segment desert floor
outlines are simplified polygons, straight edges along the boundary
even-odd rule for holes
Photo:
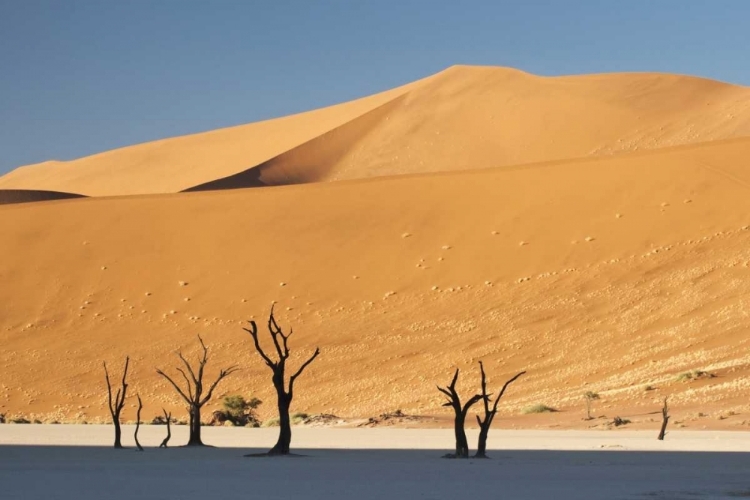
[[[452,431],[443,429],[349,429],[311,428],[295,429],[293,445],[303,458],[243,458],[242,454],[263,450],[273,444],[277,429],[204,428],[204,441],[217,447],[153,449],[164,435],[164,426],[144,426],[139,439],[147,448],[142,454],[131,449],[117,451],[109,448],[112,426],[55,426],[1,425],[0,430],[0,480],[4,498],[25,500],[62,498],[89,499],[205,499],[219,495],[222,499],[245,498],[365,499],[398,498],[433,499],[471,497],[499,498],[614,499],[648,498],[663,499],[714,499],[750,496],[750,483],[747,474],[750,434],[738,432],[676,431],[668,434],[666,441],[658,442],[651,431],[523,431],[493,430],[490,435],[491,460],[446,460],[439,457],[452,446]],[[173,445],[186,441],[186,427],[173,427]],[[124,444],[132,446],[132,426],[124,427]],[[476,432],[469,431],[470,442],[475,443]]]

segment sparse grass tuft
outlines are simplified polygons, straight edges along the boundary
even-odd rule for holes
[[[552,407],[548,406],[544,404],[537,404],[524,408],[522,411],[523,414],[531,414],[546,413],[557,412],[558,410]]]
[[[261,427],[277,427],[280,425],[280,421],[278,417],[274,417],[264,421],[261,425]]]
[[[700,370],[694,370],[687,372],[683,373],[677,376],[677,381],[684,382],[704,378],[713,378],[717,376],[715,374]]]
[[[306,413],[302,412],[296,412],[298,413],[293,413],[290,417],[292,425],[296,425],[301,423],[309,417],[310,416]]]

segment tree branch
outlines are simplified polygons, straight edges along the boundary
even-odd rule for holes
[[[157,374],[158,374],[165,378],[175,389],[179,394],[190,406],[194,403],[171,378],[165,373],[161,369],[156,369]]]
[[[307,366],[313,362],[315,358],[319,355],[320,351],[316,346],[316,349],[312,356],[305,362],[301,365],[297,372],[293,374],[290,378],[289,387],[289,394],[291,395],[293,391],[293,386],[296,379],[300,376]],[[285,349],[286,347],[286,340],[285,342]]]
[[[251,329],[242,328],[251,335],[254,341],[254,345],[256,350],[264,360],[267,365],[271,368],[274,369],[276,365],[266,354],[260,346],[258,337],[257,328],[256,322],[252,320],[248,322],[250,323]]]

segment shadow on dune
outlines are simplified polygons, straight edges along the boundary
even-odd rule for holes
[[[47,201],[79,198],[83,198],[86,196],[73,193],[39,190],[7,189],[0,189],[0,205],[7,204],[27,203],[32,202]]]
[[[380,123],[409,93],[396,98],[348,122],[267,161],[236,174],[197,185],[182,191],[187,192],[301,184],[326,181],[335,173],[337,164],[346,155]]]

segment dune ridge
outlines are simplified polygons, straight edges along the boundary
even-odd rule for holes
[[[633,73],[542,77],[507,68],[455,66],[433,76],[373,96],[293,116],[123,148],[68,162],[52,162],[22,167],[0,178],[0,189],[38,189],[80,193],[89,196],[170,193],[182,191],[293,184],[444,171],[456,171],[615,154],[740,137],[750,136],[750,88],[693,77],[652,73]]]

